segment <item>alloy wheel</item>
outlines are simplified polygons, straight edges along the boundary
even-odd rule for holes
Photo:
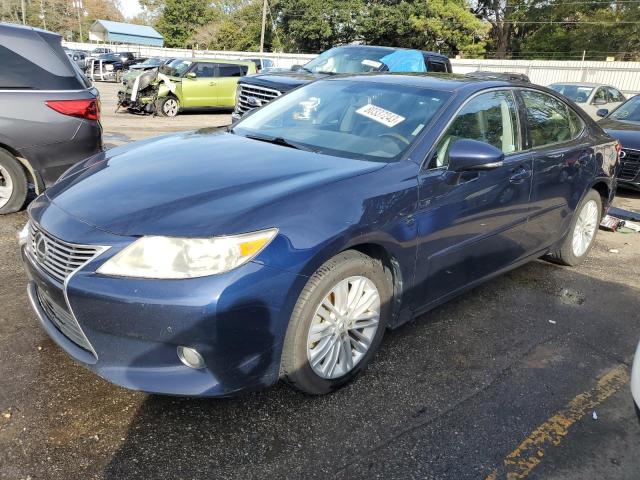
[[[598,226],[598,208],[597,203],[593,200],[589,200],[581,209],[576,222],[574,229],[572,241],[572,246],[573,252],[576,257],[580,257],[585,254],[594,238],[596,230]]]
[[[307,358],[312,369],[321,378],[334,379],[349,373],[362,359],[368,351],[376,334],[380,318],[380,294],[372,281],[363,276],[354,276],[343,280],[333,287],[318,306],[311,323],[307,337]]]
[[[8,203],[12,195],[14,190],[13,181],[7,169],[0,165],[0,208],[1,208]]]

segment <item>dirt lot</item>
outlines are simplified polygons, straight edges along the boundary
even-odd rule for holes
[[[280,384],[266,391],[230,399],[169,398],[128,391],[111,385],[72,362],[41,330],[28,305],[15,235],[26,219],[24,212],[0,218],[0,479],[115,479],[378,478],[467,479],[526,478],[563,479],[638,479],[640,474],[640,425],[633,412],[628,383],[629,366],[640,334],[640,235],[600,232],[589,259],[580,268],[563,268],[541,261],[519,268],[386,335],[375,362],[357,382],[331,396],[310,399]],[[101,85],[106,141],[114,144],[170,131],[229,123],[229,114],[193,114],[166,119],[112,113],[114,85]],[[640,195],[621,191],[615,204],[640,211]]]

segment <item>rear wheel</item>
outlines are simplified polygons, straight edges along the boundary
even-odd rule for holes
[[[366,366],[374,355],[382,338],[391,310],[391,276],[379,261],[356,251],[346,251],[329,260],[309,279],[298,300],[290,321],[286,336],[282,359],[282,368],[286,381],[304,392],[311,394],[326,394],[353,380]]]
[[[157,109],[158,113],[162,116],[169,117],[174,117],[178,114],[180,106],[178,101],[175,97],[169,96],[168,97],[164,97],[158,100],[157,105]]]
[[[556,251],[546,256],[551,261],[564,265],[575,266],[583,262],[593,245],[600,222],[602,209],[602,200],[599,193],[591,189],[583,199],[574,213],[569,230],[566,235],[560,248]]]
[[[5,150],[0,149],[0,214],[4,214],[16,212],[22,208],[26,201],[28,190],[28,180],[23,168],[15,157]]]

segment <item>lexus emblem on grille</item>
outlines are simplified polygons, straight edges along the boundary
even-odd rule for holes
[[[47,255],[47,247],[48,249],[47,241],[45,237],[42,233],[38,232],[35,237],[34,245],[35,249],[35,254],[37,258],[40,262],[44,261]]]
[[[255,97],[248,97],[247,100],[247,102],[250,106],[255,107],[261,107],[262,105],[262,101],[259,99]]]

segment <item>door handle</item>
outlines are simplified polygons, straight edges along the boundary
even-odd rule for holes
[[[520,168],[515,169],[509,179],[510,183],[520,183],[529,178],[532,176],[532,171],[524,168],[522,167],[518,167]]]

